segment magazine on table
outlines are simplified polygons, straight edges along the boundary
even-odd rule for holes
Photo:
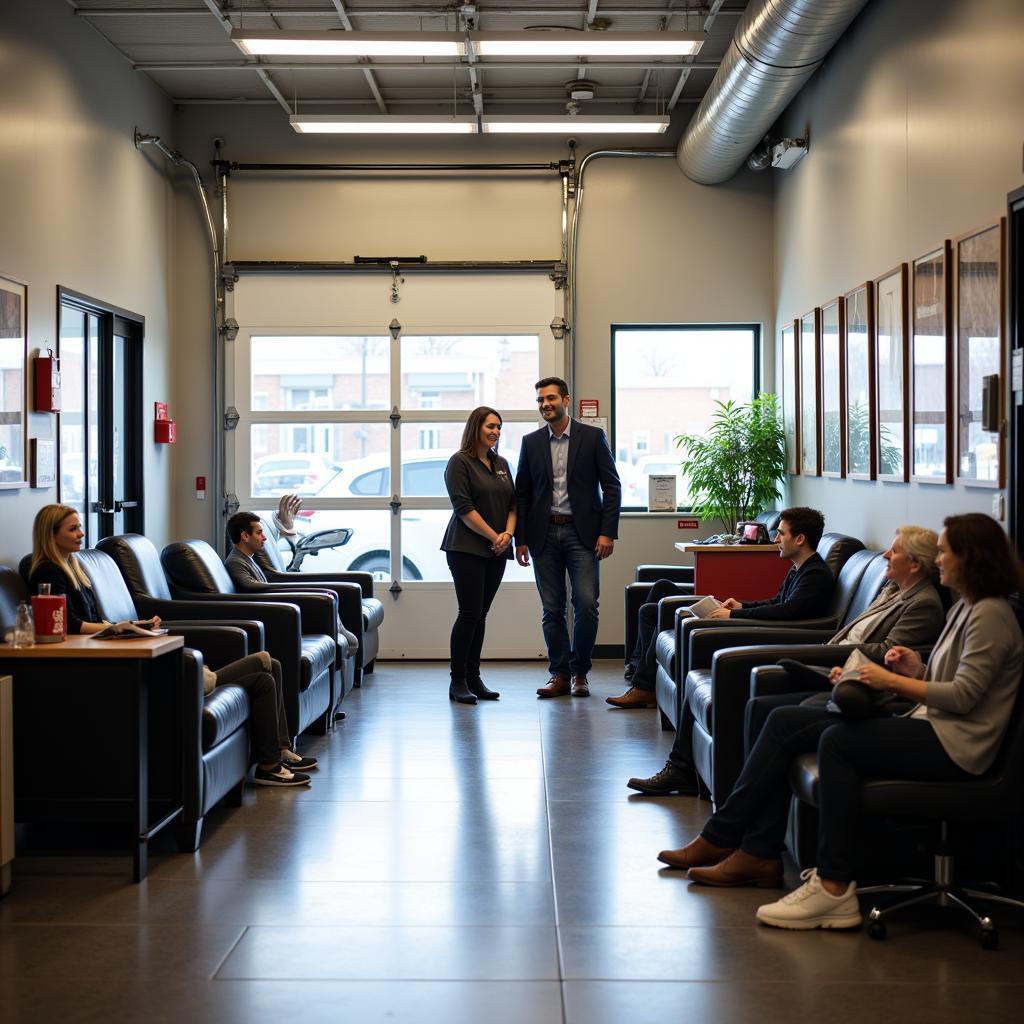
[[[702,598],[693,604],[679,609],[679,614],[688,617],[703,618],[707,617],[714,611],[722,606],[721,602],[711,596],[707,596]]]
[[[154,619],[133,621],[125,620],[110,625],[92,636],[93,639],[121,639],[158,638],[168,634],[168,630],[164,628],[152,629]]]

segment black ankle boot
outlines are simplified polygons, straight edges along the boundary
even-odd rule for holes
[[[449,687],[449,700],[458,702],[462,704],[477,704],[477,699],[467,686],[466,680],[452,680]]]
[[[496,700],[500,698],[500,693],[492,690],[487,687],[479,676],[467,678],[467,686],[470,692],[479,699],[484,700]]]

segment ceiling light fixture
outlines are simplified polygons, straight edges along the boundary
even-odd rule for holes
[[[233,29],[230,38],[245,54],[257,56],[403,57],[457,57],[465,55],[466,45],[463,37],[456,33],[407,33],[328,31],[256,31]]]
[[[390,115],[361,116],[307,115],[293,115],[288,120],[297,133],[314,134],[477,134],[476,118],[472,115],[445,117],[424,115],[412,116]]]
[[[245,53],[252,56],[397,57],[462,57],[466,55],[466,36],[452,32],[419,33],[340,31],[257,31],[233,29],[230,38]],[[692,56],[700,50],[705,37],[700,33],[674,32],[647,33],[629,32],[523,31],[519,32],[469,33],[476,56],[547,57],[655,57]]]
[[[471,33],[474,51],[480,56],[542,57],[575,56],[602,57],[653,56],[685,56],[697,54],[704,41],[703,33],[671,32],[648,33],[640,32],[612,32],[537,31],[521,32]]]
[[[483,117],[483,132],[491,134],[662,134],[668,129],[670,117],[614,116],[530,115],[498,115]]]

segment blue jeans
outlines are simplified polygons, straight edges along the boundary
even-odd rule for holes
[[[592,667],[592,653],[597,634],[598,622],[599,575],[597,554],[583,545],[572,522],[560,525],[551,523],[543,550],[533,556],[535,578],[542,604],[542,626],[549,659],[549,672],[567,679],[574,675],[587,675]],[[567,626],[567,602],[566,579],[567,573],[571,589],[573,616],[573,632],[571,648]]]

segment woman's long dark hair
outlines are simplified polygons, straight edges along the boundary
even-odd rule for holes
[[[982,513],[968,513],[947,517],[944,521],[947,542],[950,548],[960,559],[959,579],[956,586],[970,602],[975,602],[987,597],[1006,596],[1021,591],[1021,569],[1019,560],[1007,535],[994,519]]]
[[[459,452],[476,458],[476,447],[482,425],[490,415],[494,415],[499,421],[499,425],[503,423],[501,415],[495,409],[485,406],[480,406],[473,410],[469,415],[464,429]]]

